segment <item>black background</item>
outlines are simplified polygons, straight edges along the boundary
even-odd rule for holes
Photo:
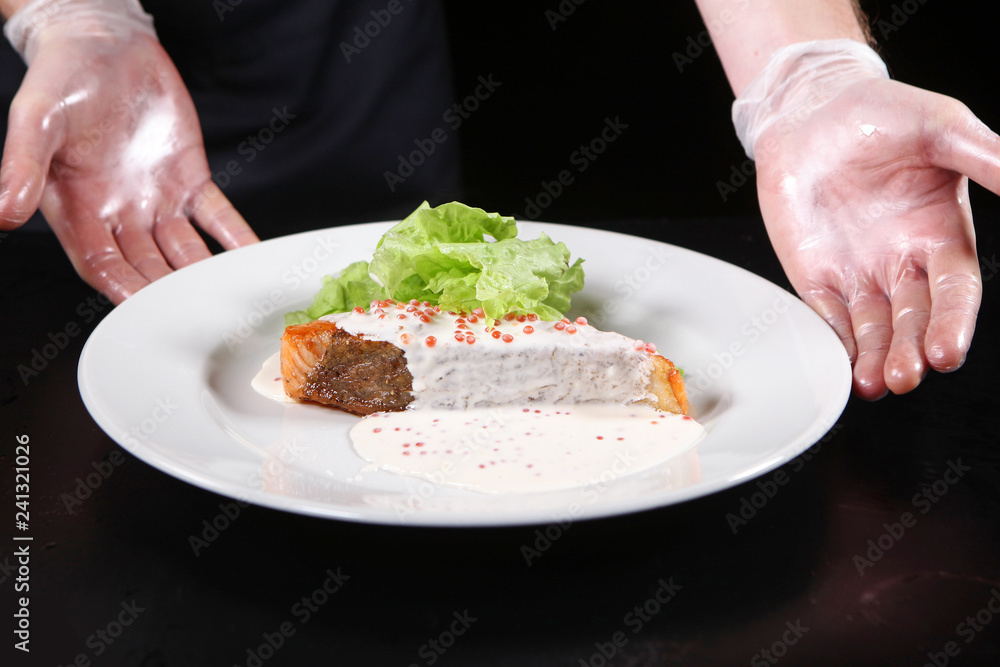
[[[603,217],[724,217],[757,215],[756,194],[752,182],[724,201],[717,187],[747,160],[732,130],[730,113],[733,97],[716,54],[710,47],[679,71],[673,54],[685,54],[705,28],[693,2],[608,3],[589,0],[552,31],[544,12],[558,3],[539,3],[529,9],[510,3],[446,3],[454,48],[457,95],[471,93],[478,75],[493,72],[505,85],[462,127],[468,200],[499,210],[524,211],[524,196],[535,196],[567,163],[571,152],[595,136],[605,115],[619,116],[631,126],[542,216],[559,221],[598,220]],[[996,29],[1000,15],[997,3],[912,0],[908,2],[865,2],[874,34],[894,78],[959,98],[990,127],[1000,127],[996,79]],[[973,186],[973,209],[1000,209],[998,199]]]
[[[444,1],[454,66],[454,99],[461,100],[475,91],[480,76],[492,76],[503,85],[464,122],[457,135],[462,151],[465,202],[510,214],[524,214],[526,198],[536,198],[544,181],[552,181],[569,163],[571,153],[598,135],[606,117],[618,117],[630,127],[538,217],[601,226],[601,219],[631,217],[720,218],[758,215],[753,179],[723,198],[718,183],[729,183],[735,169],[751,170],[731,127],[730,110],[733,97],[714,49],[691,46],[707,39],[694,2],[582,2],[576,9],[553,29],[545,11],[557,9],[561,3],[473,3]],[[909,0],[904,2],[864,1],[876,39],[894,78],[958,98],[991,127],[1000,127],[995,68],[995,27],[1000,21],[1000,6],[984,1]],[[18,58],[4,42],[0,46],[0,95],[9,99],[19,83]],[[1000,199],[972,185],[974,211],[1000,211]],[[228,152],[212,164],[213,172],[223,169]],[[679,69],[676,56],[692,59]],[[252,221],[256,212],[248,206],[244,213]],[[383,212],[373,210],[366,219],[375,219]],[[337,205],[333,205],[329,217],[337,219]]]

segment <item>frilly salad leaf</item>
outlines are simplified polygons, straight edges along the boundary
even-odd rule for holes
[[[517,228],[513,218],[452,202],[432,208],[425,201],[418,209],[384,235],[378,244],[370,263],[357,262],[347,267],[337,277],[325,276],[323,285],[310,308],[285,315],[286,325],[308,322],[328,314],[347,311],[357,306],[367,308],[372,300],[391,298],[398,301],[425,300],[446,310],[469,311],[481,306],[489,317],[499,318],[508,313],[536,313],[542,320],[560,319],[569,308],[571,295],[583,287],[584,277],[581,258],[570,264],[570,252],[563,243],[555,243],[545,234],[527,241],[516,238]]]

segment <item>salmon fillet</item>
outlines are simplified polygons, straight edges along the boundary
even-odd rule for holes
[[[594,329],[581,318],[576,321],[544,322],[533,316],[514,316],[492,321],[475,312],[468,314],[444,313],[428,304],[373,302],[371,310],[335,315],[285,329],[281,345],[281,374],[286,393],[293,398],[327,404],[358,415],[423,406],[456,408],[497,406],[534,401],[557,404],[596,401],[624,404],[641,401],[667,413],[688,414],[688,405],[683,378],[672,362],[644,343],[617,334]]]

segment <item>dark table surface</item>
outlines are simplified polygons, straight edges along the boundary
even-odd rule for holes
[[[866,403],[853,398],[829,434],[802,457],[781,467],[788,480],[742,525],[731,520],[773,474],[698,500],[626,516],[572,523],[528,565],[521,547],[538,543],[541,526],[481,529],[390,527],[317,519],[254,506],[241,508],[215,540],[196,554],[189,541],[210,521],[233,508],[231,500],[183,483],[131,456],[98,428],[83,407],[75,379],[79,354],[105,306],[75,275],[52,238],[44,234],[13,233],[0,237],[0,302],[2,309],[0,400],[0,632],[4,665],[241,665],[554,665],[791,664],[889,665],[1000,664],[1000,405],[995,378],[1000,368],[996,220],[978,221],[986,292],[977,333],[965,367],[949,376],[933,374],[912,394]],[[786,284],[758,220],[647,220],[601,225],[701,250]],[[20,570],[15,536],[15,455],[19,436],[30,437],[30,562]],[[37,375],[24,378],[18,368],[73,322],[79,329]],[[31,654],[15,650],[17,597],[29,596]]]

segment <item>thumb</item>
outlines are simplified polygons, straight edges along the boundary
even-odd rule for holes
[[[64,127],[59,102],[46,95],[36,95],[22,87],[10,105],[8,128],[0,170],[0,229],[9,230],[15,229],[28,220],[38,208],[53,155],[64,140]]]
[[[968,108],[954,100],[945,97],[927,127],[931,134],[928,138],[929,158],[932,164],[961,173],[996,194],[1000,195],[1000,137],[975,116]]]

